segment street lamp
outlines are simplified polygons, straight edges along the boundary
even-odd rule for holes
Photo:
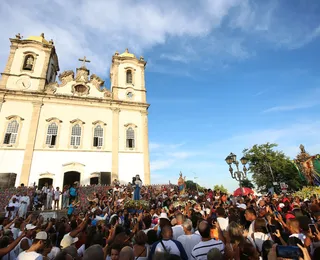
[[[246,167],[248,160],[247,158],[243,156],[240,160],[240,161],[243,166],[243,170],[241,172],[239,169],[239,161],[237,161],[237,157],[235,154],[231,153],[226,157],[225,161],[229,166],[229,171],[231,175],[231,177],[239,182],[239,186],[241,187],[241,181],[245,179],[247,177],[247,173],[248,169]],[[233,163],[236,167],[236,171],[232,168],[232,165]]]

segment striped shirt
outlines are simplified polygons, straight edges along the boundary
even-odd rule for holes
[[[224,253],[224,243],[220,240],[210,239],[212,240],[206,241],[202,241],[197,244],[193,249],[191,253],[191,257],[192,255],[193,259],[200,260],[207,260],[207,254],[212,248],[216,248],[219,249],[222,254]]]

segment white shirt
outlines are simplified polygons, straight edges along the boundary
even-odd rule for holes
[[[295,237],[301,240],[303,244],[304,244],[306,237],[304,234],[300,233],[298,234],[293,234],[288,237]]]
[[[155,253],[158,252],[160,252],[165,253],[166,251],[171,253],[172,254],[180,256],[180,251],[176,244],[171,240],[162,240],[164,247],[165,245],[166,250],[165,250],[160,242],[157,245],[155,249]]]
[[[191,259],[202,260],[207,260],[207,253],[213,248],[217,248],[223,255],[224,251],[224,247],[225,247],[222,241],[221,240],[217,240],[211,239],[212,240],[204,241],[200,241],[193,249],[191,254],[193,258]]]
[[[185,234],[184,230],[183,229],[182,225],[177,225],[172,227],[173,233],[173,239],[176,240],[177,240],[178,237]]]
[[[59,252],[61,251],[60,248],[54,246],[54,248],[53,246],[49,254],[47,255],[50,260],[54,259]]]
[[[217,222],[218,222],[220,227],[222,231],[226,231],[229,224],[229,220],[228,218],[218,217],[217,218]]]
[[[258,248],[259,252],[262,252],[262,245],[264,242],[264,241],[272,239],[270,238],[272,237],[268,234],[267,234],[260,232],[256,232],[252,235],[247,237],[252,244],[253,244],[255,248]],[[254,239],[251,237],[254,236]]]
[[[193,234],[189,235],[183,235],[179,236],[177,240],[182,244],[185,250],[189,260],[193,259],[191,255],[192,250],[196,244],[197,245],[201,240],[201,236],[200,236],[196,234]]]
[[[24,251],[25,252],[20,253],[18,257],[17,256],[17,260],[43,260],[43,256],[42,255],[37,253],[33,251],[32,252],[28,252]]]

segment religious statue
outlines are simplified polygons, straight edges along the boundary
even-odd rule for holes
[[[299,172],[304,176],[308,183],[308,185],[311,185],[320,186],[320,159],[319,155],[315,155],[311,156],[311,155],[307,153],[303,145],[300,145],[300,153],[298,154],[296,159],[294,159],[294,162]]]
[[[182,174],[180,171],[178,182],[179,192],[180,194],[184,194],[186,185],[185,180],[186,177],[184,177],[183,179]]]
[[[134,192],[133,199],[136,200],[140,200],[140,191],[142,186],[142,182],[139,175],[135,175],[137,176],[133,177],[132,184],[133,189],[134,187]]]

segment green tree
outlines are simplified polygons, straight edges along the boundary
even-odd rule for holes
[[[197,184],[191,180],[187,180],[186,183],[186,188],[192,190],[196,190],[197,188]]]
[[[228,190],[222,185],[215,185],[213,188],[214,191],[221,191],[223,193],[228,193]]]
[[[243,152],[245,157],[248,158],[249,168],[249,172],[252,173],[252,178],[255,183],[260,191],[266,191],[270,188],[274,186],[272,182],[278,182],[276,183],[284,182],[288,185],[290,190],[297,190],[302,187],[306,183],[301,178],[297,170],[293,164],[290,160],[282,151],[278,151],[274,149],[278,145],[273,143],[265,143],[267,144],[255,145],[249,149],[245,149]],[[280,191],[280,187],[276,185],[275,189],[278,193]]]
[[[241,184],[242,187],[246,187],[252,189],[256,188],[255,187],[251,180],[250,180],[246,178],[246,179],[241,180],[240,184]]]

